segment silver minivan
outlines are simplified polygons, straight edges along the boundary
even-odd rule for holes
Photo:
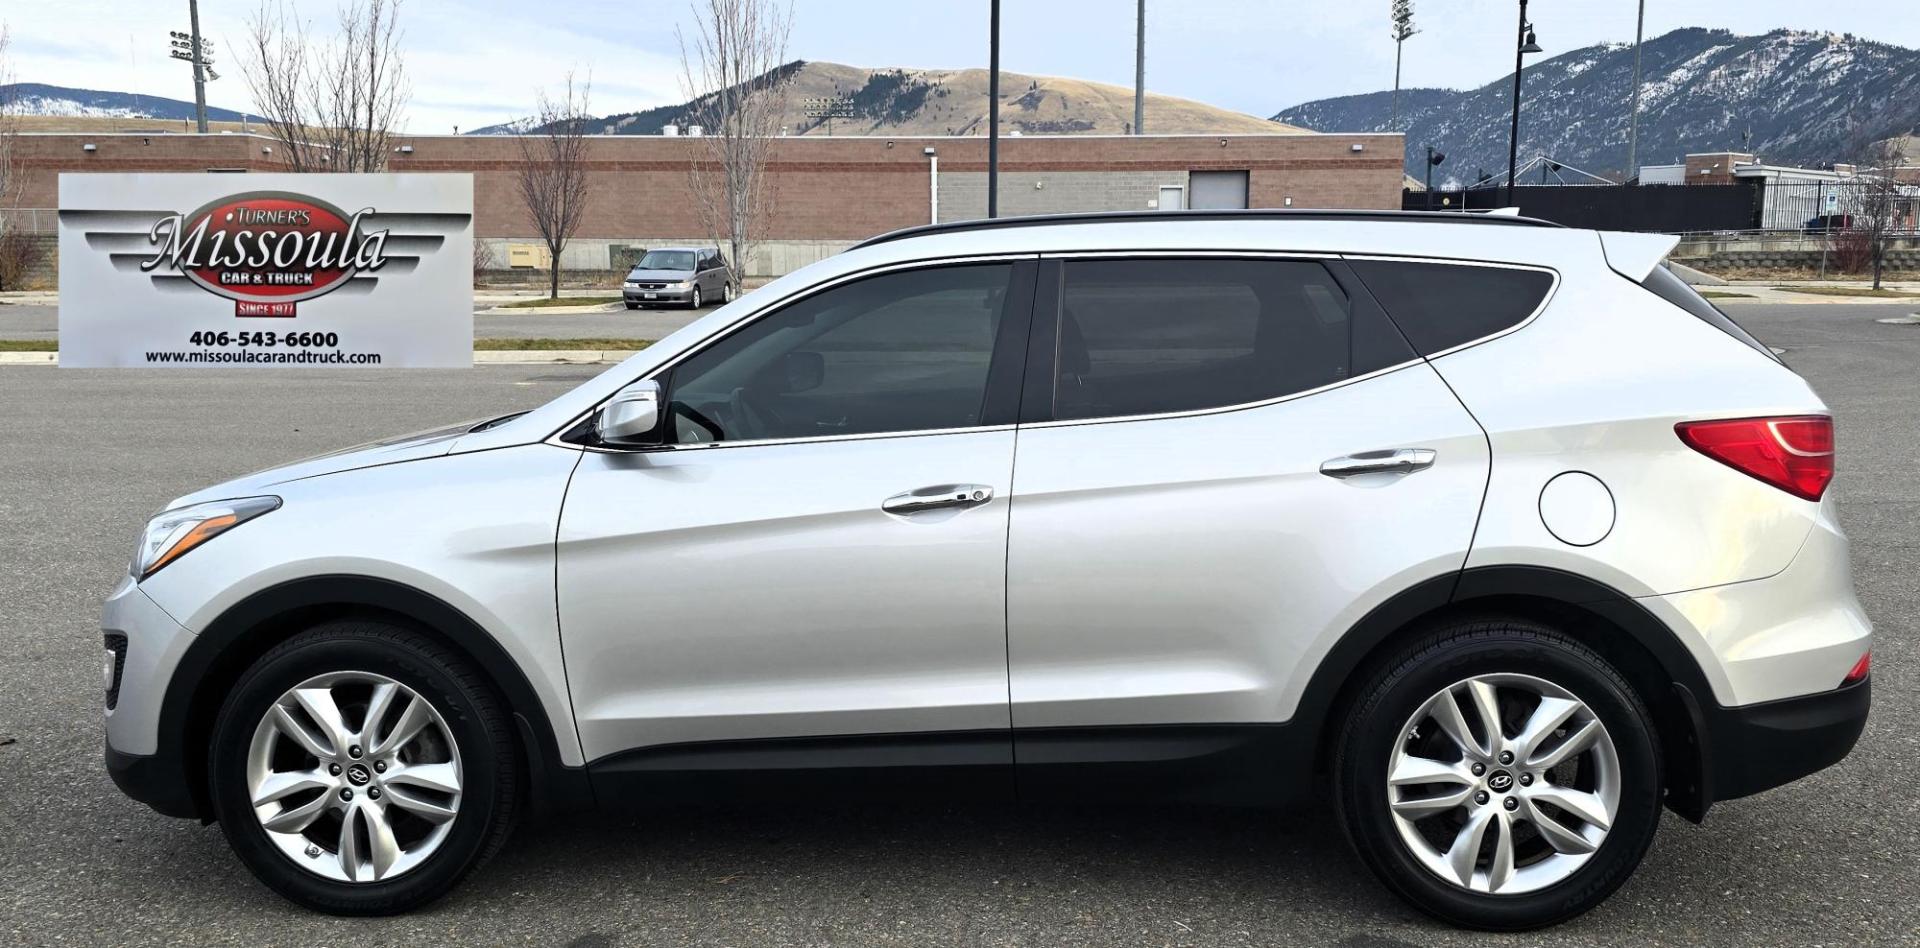
[[[626,308],[630,310],[667,304],[684,305],[697,310],[710,303],[726,304],[733,297],[734,277],[721,252],[713,248],[684,247],[652,249],[629,271],[623,282],[622,294]]]
[[[1666,811],[1696,822],[1714,805],[1809,775],[1849,753],[1869,713],[1871,627],[1854,595],[1834,494],[1833,418],[1804,379],[1660,265],[1675,237],[1571,230],[1521,218],[1364,212],[1169,212],[959,223],[881,237],[750,292],[540,408],[300,461],[181,496],[151,521],[105,610],[106,766],[119,787],[165,814],[214,820],[262,882],[304,906],[354,915],[403,911],[441,895],[495,852],[525,813],[601,804],[625,808],[743,796],[784,805],[858,795],[1330,805],[1357,855],[1392,891],[1449,922],[1498,930],[1552,924],[1599,904],[1635,870]],[[1760,868],[1732,863],[1704,870],[1747,879]],[[1824,871],[1805,859],[1766,872]]]

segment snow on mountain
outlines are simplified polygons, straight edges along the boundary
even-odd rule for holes
[[[1771,162],[1816,165],[1847,160],[1865,139],[1886,137],[1920,128],[1920,52],[1844,34],[1779,30],[1758,36],[1739,36],[1727,31],[1690,28],[1669,33],[1644,43],[1638,164],[1677,163],[1684,154],[1722,150],[1754,152]],[[1633,60],[1632,45],[1611,42],[1528,63],[1523,78],[1520,160],[1540,153],[1590,172],[1615,175],[1625,170]],[[1482,172],[1503,174],[1506,166],[1512,86],[1512,74],[1472,90],[1402,89],[1402,125],[1407,137],[1407,173],[1422,176],[1425,147],[1431,145],[1449,156],[1434,180],[1472,181]],[[1274,119],[1322,131],[1392,131],[1391,91],[1306,102],[1279,112]]]

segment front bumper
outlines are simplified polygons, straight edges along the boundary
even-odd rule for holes
[[[1870,707],[1870,678],[1829,691],[1733,708],[1711,705],[1697,710],[1702,737],[1703,794],[1708,801],[1724,801],[1751,795],[1789,783],[1837,763],[1849,753],[1864,730]]]
[[[623,297],[626,302],[648,304],[677,303],[690,303],[693,291],[691,288],[680,290],[662,289],[658,290],[623,287]]]
[[[154,603],[132,579],[125,577],[104,605],[102,629],[126,637],[115,704],[105,712],[105,762],[111,778],[127,795],[169,816],[199,816],[178,738],[164,739],[159,727],[163,699],[177,667],[195,636]]]
[[[183,767],[182,756],[178,753],[139,755],[120,752],[108,743],[104,751],[106,769],[116,786],[127,796],[150,807],[163,815],[182,818],[199,818],[203,816]]]

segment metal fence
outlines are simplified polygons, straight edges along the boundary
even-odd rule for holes
[[[1755,229],[1760,211],[1759,190],[1748,184],[1680,186],[1573,185],[1516,187],[1512,202],[1524,215],[1576,227],[1602,230],[1679,233],[1693,231],[1734,231]],[[1509,205],[1505,188],[1478,188],[1464,190],[1408,191],[1403,194],[1403,209],[1465,210],[1491,210]]]
[[[1766,230],[1815,232],[1844,231],[1860,215],[1879,185],[1875,183],[1857,180],[1835,181],[1784,181],[1770,180],[1763,185],[1760,227]],[[1900,185],[1894,204],[1894,214],[1887,235],[1920,234],[1920,221],[1916,221],[1916,212],[1920,210],[1920,185]]]

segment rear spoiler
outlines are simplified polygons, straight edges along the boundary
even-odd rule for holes
[[[1659,265],[1678,244],[1679,238],[1671,235],[1605,231],[1599,231],[1598,235],[1603,249],[1603,254],[1611,268],[1635,282],[1643,282],[1655,266]]]

